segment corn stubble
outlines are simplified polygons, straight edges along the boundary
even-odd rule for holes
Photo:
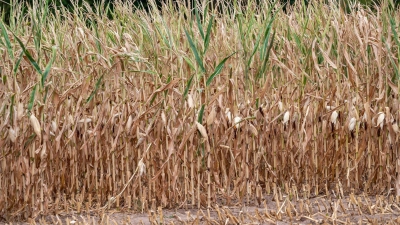
[[[374,11],[357,7],[348,15],[332,4],[315,3],[307,8],[300,5],[286,14],[279,10],[280,5],[266,4],[257,11],[254,2],[249,2],[246,10],[234,5],[235,17],[227,14],[227,8],[203,3],[193,15],[183,5],[178,13],[165,4],[162,13],[154,8],[149,14],[130,10],[130,3],[116,3],[112,20],[105,18],[106,8],[93,13],[88,7],[90,17],[84,17],[82,8],[69,14],[63,7],[43,18],[36,13],[38,9],[29,7],[27,17],[21,17],[22,10],[14,10],[17,23],[2,27],[0,102],[0,214],[8,218],[30,218],[63,211],[84,212],[124,207],[140,211],[161,208],[215,208],[216,204],[262,204],[267,194],[272,194],[279,208],[289,207],[279,198],[283,194],[304,192],[306,197],[323,194],[330,195],[332,189],[339,196],[352,192],[400,195],[399,123],[399,43],[398,28],[400,12],[389,9],[386,3]]]

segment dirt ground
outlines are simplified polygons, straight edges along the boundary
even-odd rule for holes
[[[259,205],[253,204],[249,205],[241,204],[237,204],[230,206],[221,206],[215,205],[210,209],[180,209],[172,210],[159,208],[155,210],[150,210],[146,213],[139,213],[126,209],[118,210],[109,210],[103,213],[89,213],[77,214],[73,212],[37,218],[23,223],[14,222],[8,223],[5,221],[0,222],[1,225],[6,224],[276,224],[280,225],[295,224],[400,224],[400,201],[393,196],[378,196],[352,195],[352,194],[342,198],[338,198],[331,196],[322,196],[305,199],[291,199],[287,196],[275,197],[266,197],[263,203]]]

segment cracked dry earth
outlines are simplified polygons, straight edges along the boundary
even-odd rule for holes
[[[400,224],[400,199],[393,196],[377,196],[355,195],[351,194],[343,198],[338,198],[331,196],[322,196],[305,199],[291,200],[287,196],[275,197],[266,197],[264,202],[259,207],[254,204],[249,204],[249,206],[237,203],[231,206],[220,206],[216,205],[211,209],[182,209],[170,210],[158,208],[159,209],[150,210],[146,213],[138,213],[131,210],[122,208],[119,211],[111,209],[103,213],[84,213],[78,214],[71,211],[40,218],[23,223],[13,222],[7,223],[3,221],[0,224],[186,224],[280,224],[278,225],[290,224]]]

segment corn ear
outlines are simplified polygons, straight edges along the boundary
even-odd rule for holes
[[[30,120],[30,122],[33,128],[36,135],[40,138],[41,138],[41,127],[39,122],[37,118],[32,114],[31,114],[29,118]]]

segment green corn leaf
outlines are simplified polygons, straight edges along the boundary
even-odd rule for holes
[[[215,77],[216,76],[220,74],[225,63],[230,57],[236,53],[235,51],[234,53],[233,53],[222,60],[215,69],[214,71],[207,80],[206,82],[206,86],[209,86],[210,85],[212,81]]]
[[[13,72],[14,76],[15,76],[19,67],[19,66],[24,54],[23,50],[20,54],[18,59],[14,66]]]
[[[104,75],[100,75],[102,76],[97,80],[95,87],[95,88],[91,93],[89,97],[87,98],[86,103],[88,103],[92,100],[94,96],[97,92],[102,81]]]
[[[2,31],[2,35],[4,38],[7,49],[7,51],[11,59],[14,59],[13,51],[12,48],[11,43],[9,38],[5,27],[3,23],[3,22],[0,21],[0,26]]]
[[[261,38],[263,33],[261,32],[260,32],[257,38],[256,43],[251,54],[247,63],[248,68],[249,67],[254,56],[257,51],[260,44]],[[275,15],[278,13],[275,13],[272,17],[268,23],[266,27],[266,29],[264,33],[264,37],[269,33],[272,25],[273,20],[274,22]],[[275,1],[275,2],[268,11],[267,14],[268,15],[270,15],[272,13],[272,9],[273,9],[275,5],[278,1]],[[283,6],[276,11],[278,12],[281,10]],[[263,54],[264,53],[261,53],[261,58]]]
[[[204,103],[201,107],[201,108],[198,115],[198,123],[202,124],[204,111],[205,105]]]
[[[43,73],[40,68],[37,62],[35,61],[30,53],[25,47],[21,40],[13,33],[14,36],[20,45],[22,49],[24,54],[25,54],[36,71],[41,75],[43,74]]]
[[[209,46],[210,40],[210,36],[213,23],[214,17],[215,16],[211,16],[210,20],[209,21],[207,29],[206,34],[204,41],[204,54],[205,54]]]
[[[52,56],[45,69],[42,75],[42,77],[41,81],[42,87],[43,87],[49,73],[52,65],[55,59],[56,55],[57,48],[58,47],[54,46],[52,48]]]
[[[173,36],[172,36],[169,28],[163,17],[161,17],[162,23],[164,25],[164,29],[166,33],[168,38],[167,39],[167,46],[170,48],[174,47],[173,44],[174,46],[174,41]]]
[[[186,98],[190,89],[193,79],[195,74],[193,74],[190,79],[189,79],[187,83],[184,91],[183,98],[184,99]]]
[[[254,49],[253,50],[247,62],[247,66],[249,67],[254,56],[258,49],[260,42],[262,34],[260,31],[260,34],[259,34],[255,43]]]
[[[189,66],[194,70],[195,70],[195,68],[193,64],[190,59],[185,56],[182,56],[183,58],[186,62],[186,64],[187,62]]]
[[[265,55],[263,59],[263,64],[261,69],[261,73],[260,71],[258,78],[262,77],[261,76],[265,71],[266,67],[266,63],[268,62],[270,51],[273,45],[275,34],[275,32],[274,32],[270,41],[269,40],[269,44]]]
[[[243,16],[241,13],[237,15],[238,24],[239,32],[240,37],[243,42],[244,37],[243,28],[242,16]]]
[[[154,102],[157,96],[157,93],[156,95],[155,93],[150,101],[149,105],[151,106]]]
[[[99,40],[100,40],[98,32],[97,24],[93,22],[92,21],[92,25],[95,31],[95,38],[96,36],[95,40],[97,49],[100,54],[102,53],[102,50],[101,45]]]
[[[31,146],[31,143],[35,140],[36,134],[34,133],[28,137],[28,139],[24,144],[24,149],[25,149],[29,146]]]
[[[196,19],[198,28],[200,32],[200,34],[203,40],[205,39],[205,37],[201,21],[200,16],[196,7],[195,11]]]
[[[33,107],[36,93],[37,86],[36,84],[33,88],[33,90],[32,90],[28,104],[28,109],[27,107],[28,112],[28,116],[30,114]]]
[[[263,60],[265,58],[268,45],[269,41],[270,34],[272,29],[272,19],[267,26],[264,34],[264,39],[260,52],[260,56]]]
[[[252,19],[251,17],[250,24],[249,23],[248,27],[245,34],[244,33],[245,37],[247,37],[251,34],[251,30],[254,29],[253,26],[255,22],[254,16]]]
[[[187,36],[190,47],[195,57],[196,61],[198,64],[202,72],[205,72],[205,69],[202,61],[196,47],[195,46],[195,45],[191,37],[187,31],[188,30],[184,29],[186,36]]]
[[[260,57],[263,58],[266,56],[265,51],[267,48],[270,32],[272,28],[272,24],[275,19],[275,18],[278,13],[284,6],[284,5],[278,9],[276,13],[274,13],[270,20],[269,20],[265,30],[264,37],[265,37],[264,41],[263,46],[260,53]],[[270,14],[271,12],[271,8],[270,11],[267,13]],[[275,5],[277,1],[273,4]]]
[[[157,25],[155,25],[157,31],[160,35],[161,36],[163,41],[166,46],[168,46],[168,48],[171,48],[170,42],[169,41],[166,37],[161,31]]]
[[[47,0],[41,2],[44,4],[40,7],[43,9],[42,14],[40,19],[40,23],[43,24],[45,20],[48,16],[49,9],[49,5],[51,1],[52,0],[49,0],[45,1]]]
[[[400,49],[400,43],[399,36],[396,29],[397,26],[395,20],[392,18],[394,17],[390,17],[390,21],[391,29],[393,33],[395,42]]]
[[[46,103],[48,95],[49,86],[46,86],[45,89],[44,97],[43,98],[43,102]]]

